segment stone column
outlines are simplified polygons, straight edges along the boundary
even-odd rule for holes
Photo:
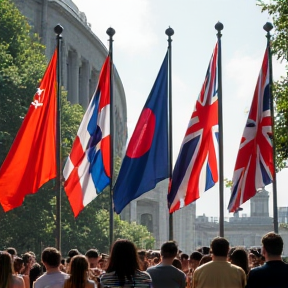
[[[95,92],[98,81],[99,73],[98,74],[95,68],[92,68],[91,70],[91,74],[89,86],[89,99],[90,101]]]
[[[131,201],[129,205],[130,207],[130,221],[133,222],[137,222],[137,200],[132,200],[134,201]]]
[[[68,54],[68,100],[73,104],[78,104],[79,102],[79,68],[78,53],[75,51],[69,51]]]
[[[79,80],[79,104],[86,110],[89,104],[89,75],[90,69],[88,61],[83,59],[82,62],[81,69],[80,67]]]

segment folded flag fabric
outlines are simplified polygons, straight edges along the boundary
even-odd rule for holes
[[[206,77],[196,104],[195,110],[193,112],[183,141],[180,150],[173,172],[168,195],[168,202],[169,212],[172,213],[181,208],[188,205],[198,199],[202,192],[206,191],[215,185],[218,180],[218,154],[219,150],[218,135],[218,102],[217,87],[218,83],[217,79],[218,49],[218,43],[217,43],[207,70]]]
[[[90,203],[100,193],[110,184],[111,177],[110,164],[110,79],[111,61],[109,55],[105,61],[101,70],[96,91],[90,102],[79,128],[76,138],[73,144],[71,152],[67,160],[63,171],[63,175],[65,179],[64,188],[66,193],[75,217],[77,217],[84,207]]]
[[[269,84],[269,52],[267,46],[255,90],[248,118],[241,141],[233,175],[232,182],[231,196],[228,207],[229,212],[237,212],[242,204],[244,203],[254,196],[258,190],[273,182],[274,167],[273,162],[273,148],[271,139],[272,131],[271,104],[270,105],[271,98]]]
[[[153,87],[137,122],[136,127],[131,138],[124,158],[120,170],[119,175],[115,184],[113,196],[115,212],[119,214],[124,208],[128,204],[134,199],[151,190],[155,187],[157,183],[169,177],[168,170],[168,52],[167,52]]]
[[[57,48],[52,57],[31,104],[9,152],[0,169],[0,202],[5,212],[22,205],[26,195],[36,193],[43,184],[56,177],[57,173],[56,164],[56,88],[57,52]]]

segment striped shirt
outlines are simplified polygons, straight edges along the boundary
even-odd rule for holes
[[[152,287],[151,285],[152,281],[150,275],[146,272],[137,270],[133,276],[132,275],[131,280],[125,278],[125,282],[124,284],[119,281],[118,277],[115,272],[106,273],[104,274],[100,277],[100,281],[101,287],[129,287],[148,287],[146,288]]]

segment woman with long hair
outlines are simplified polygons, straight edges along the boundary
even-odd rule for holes
[[[64,284],[64,288],[94,288],[95,286],[95,282],[91,280],[88,279],[88,275],[89,265],[87,258],[83,255],[76,255],[71,259],[70,268],[70,278],[66,279]]]
[[[0,251],[0,288],[24,288],[24,283],[23,279],[19,276],[13,275],[14,271],[11,255],[9,253]]]
[[[150,287],[152,281],[150,276],[147,272],[141,271],[140,263],[138,254],[134,243],[128,240],[124,239],[120,239],[115,241],[112,247],[109,260],[108,267],[105,274],[102,274],[100,281],[101,287]]]
[[[242,248],[241,247],[237,247],[232,253],[230,257],[231,263],[242,268],[247,276],[247,273],[248,275],[250,268],[249,270],[248,259],[248,255],[246,251]]]

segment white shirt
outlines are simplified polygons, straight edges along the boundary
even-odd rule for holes
[[[57,272],[45,273],[36,280],[33,285],[34,288],[63,288],[65,280],[69,278],[69,275],[65,273],[58,271]]]

